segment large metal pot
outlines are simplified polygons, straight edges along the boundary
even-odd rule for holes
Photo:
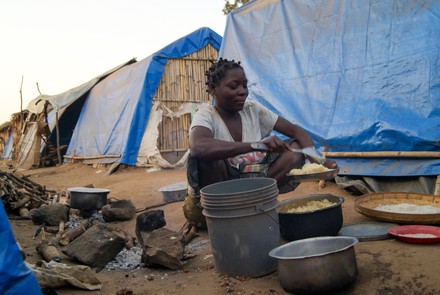
[[[100,210],[103,206],[107,204],[107,196],[110,191],[111,190],[99,188],[76,187],[72,188],[67,188],[70,193],[70,207],[73,208],[83,210]]]
[[[293,198],[282,201],[278,207],[278,211],[281,235],[286,241],[292,241],[307,238],[322,236],[336,236],[342,227],[343,221],[342,207],[341,205],[344,201],[343,197],[336,196],[329,194],[312,194],[299,198]],[[309,201],[321,201],[325,199],[334,204],[328,207],[311,211],[303,212],[287,212],[293,208],[297,208],[301,206],[305,206]]]
[[[269,252],[270,257],[278,259],[278,275],[282,286],[287,292],[298,293],[305,293],[326,292],[339,289],[353,282],[357,277],[358,271],[354,245],[358,243],[358,239],[353,237],[340,236],[336,237],[321,237],[311,238],[290,242],[274,249]]]

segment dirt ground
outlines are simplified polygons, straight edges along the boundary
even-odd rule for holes
[[[67,287],[56,289],[57,294],[65,295],[88,294],[131,294],[122,290],[130,291],[134,294],[287,294],[279,283],[277,272],[262,277],[242,280],[218,274],[215,268],[207,231],[199,231],[199,236],[191,242],[197,245],[194,252],[196,256],[188,260],[183,269],[176,271],[153,268],[145,268],[123,271],[103,270],[95,274],[102,283],[102,289],[98,291],[87,291],[71,287]],[[393,239],[377,241],[359,242],[355,247],[359,275],[354,283],[343,290],[339,290],[331,294],[366,294],[391,295],[440,294],[440,259],[440,244],[411,244]],[[162,203],[164,198],[158,189],[169,184],[185,181],[186,170],[182,169],[152,171],[142,168],[121,168],[115,173],[108,176],[104,167],[95,167],[79,164],[67,164],[57,167],[21,171],[33,181],[43,185],[50,189],[61,191],[68,188],[92,184],[96,187],[110,189],[109,198],[130,199],[138,209]],[[327,181],[325,187],[320,189],[317,182],[304,182],[293,192],[279,196],[280,200],[315,193],[328,193],[344,197],[343,210],[344,224],[370,220],[355,211],[354,204],[355,197],[339,189],[334,182]],[[27,262],[34,263],[42,258],[34,250],[40,239],[31,239],[37,227],[29,220],[16,220],[12,218],[10,220],[15,236],[27,254]],[[178,231],[186,223],[181,209],[183,202],[174,202],[161,207],[164,211],[168,229]],[[130,221],[117,223],[118,227],[123,227],[135,236],[135,219]],[[63,256],[62,262],[69,264],[74,262]]]

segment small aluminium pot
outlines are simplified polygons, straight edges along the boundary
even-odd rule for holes
[[[329,194],[313,194],[298,198],[293,198],[282,201],[278,207],[278,211],[281,235],[285,240],[290,241],[314,237],[325,236],[336,236],[342,227],[343,223],[342,204],[345,201],[343,197],[336,196]],[[311,201],[321,201],[325,199],[334,204],[328,207],[305,212],[288,212],[290,209],[304,206]]]
[[[278,259],[278,277],[283,288],[288,292],[299,294],[303,294],[333,291],[344,287],[355,281],[358,275],[358,270],[354,246],[358,243],[358,239],[354,237],[340,236],[335,237],[320,237],[304,239],[287,243],[271,250],[268,254],[272,257]]]
[[[105,189],[97,188],[75,187],[73,188],[67,188],[70,193],[70,207],[73,208],[83,210],[100,210],[103,206],[107,204],[107,196],[111,190]]]

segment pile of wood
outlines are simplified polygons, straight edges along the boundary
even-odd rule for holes
[[[56,191],[48,190],[43,186],[32,181],[26,177],[11,173],[0,171],[0,196],[7,212],[13,213],[24,217],[28,216],[29,211],[34,208],[37,208],[44,204],[51,204],[57,202],[58,195]]]

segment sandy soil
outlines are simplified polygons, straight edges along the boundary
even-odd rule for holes
[[[215,268],[207,231],[200,231],[198,237],[193,240],[195,257],[188,260],[185,266],[180,271],[152,268],[147,268],[125,271],[104,270],[95,274],[103,284],[101,291],[87,291],[71,287],[56,289],[56,293],[64,295],[85,294],[130,294],[123,289],[130,290],[135,294],[287,294],[280,285],[277,272],[262,277],[242,280],[218,274]],[[439,244],[411,244],[392,239],[378,241],[360,242],[355,247],[359,275],[355,282],[346,288],[332,294],[371,294],[386,295],[440,294],[440,262],[438,258],[440,254]],[[78,164],[66,164],[59,167],[45,168],[21,172],[33,181],[44,185],[48,188],[61,191],[67,188],[92,184],[96,187],[110,189],[109,198],[129,199],[140,209],[163,202],[163,195],[157,190],[163,186],[185,180],[186,171],[182,169],[164,170],[151,172],[142,168],[122,168],[112,175],[107,176],[105,167],[95,167]],[[355,211],[354,206],[355,197],[339,189],[335,183],[327,181],[325,187],[320,189],[317,182],[304,182],[293,192],[279,196],[280,200],[315,193],[329,193],[344,197],[345,201],[343,205],[344,224],[371,220]],[[26,261],[33,263],[42,258],[35,252],[35,246],[39,241],[38,237],[33,241],[32,236],[37,226],[28,220],[18,220],[10,219],[16,238],[27,254]],[[185,222],[181,208],[182,201],[159,207],[165,211],[166,227],[178,232]],[[135,220],[117,223],[118,227],[123,227],[134,235],[135,227]],[[73,263],[66,256],[62,262]]]

